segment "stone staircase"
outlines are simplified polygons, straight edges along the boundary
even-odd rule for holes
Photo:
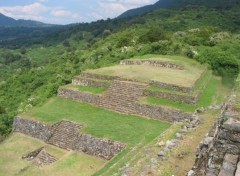
[[[79,133],[79,131],[83,126],[72,122],[63,120],[64,121],[62,121],[58,123],[53,126],[53,134],[48,141],[48,143],[64,149],[71,150],[73,147],[75,139],[76,140]]]
[[[33,163],[35,165],[39,167],[42,167],[50,165],[56,161],[59,160],[54,156],[53,156],[45,151],[46,150],[42,150],[37,156],[34,160]]]
[[[136,101],[137,101],[143,96],[143,92],[147,84],[140,83],[136,82],[124,81],[118,80],[114,80],[108,90],[104,93],[100,99],[100,101],[99,106],[116,111],[123,113],[130,114],[135,114],[136,112]]]

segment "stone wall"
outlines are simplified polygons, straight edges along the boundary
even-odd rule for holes
[[[103,158],[109,160],[115,156],[124,149],[126,145],[121,143],[112,141],[107,139],[96,138],[96,137],[90,135],[84,134],[75,130],[82,128],[82,125],[77,124],[69,121],[64,120],[53,125],[46,125],[40,122],[22,118],[17,116],[14,120],[13,129],[14,132],[18,132],[41,140],[49,144],[55,145],[68,150],[73,150],[86,153],[95,156]]]
[[[219,119],[200,145],[199,145],[196,157],[195,165],[191,171],[189,171],[188,176],[239,176],[240,172],[240,122],[235,118],[240,116],[240,113],[233,109],[231,105],[231,100],[222,106],[222,111]]]
[[[191,93],[193,89],[193,87],[187,87],[179,86],[171,84],[163,83],[158,81],[152,80],[150,80],[150,85],[153,85],[159,87],[170,89],[175,91],[179,91],[187,93]]]
[[[161,60],[123,60],[119,63],[122,65],[148,65],[156,67],[161,67],[175,69],[182,69],[184,68],[180,65],[174,63],[159,61]]]
[[[73,85],[86,86],[95,87],[108,88],[110,86],[111,82],[109,81],[102,80],[98,80],[87,78],[81,77],[77,76],[79,77],[75,77],[72,79],[72,83]]]
[[[46,142],[46,140],[47,142],[52,134],[52,132],[51,125],[44,124],[34,120],[24,119],[20,117],[16,117],[14,118],[13,127],[13,131],[16,132],[22,133],[26,135],[31,136],[31,137],[39,139]]]
[[[90,93],[81,91],[79,91],[68,88],[67,88],[62,87],[58,89],[58,96],[62,98],[76,100],[74,101],[85,102],[90,103],[97,104],[99,103],[100,95]]]
[[[197,103],[198,99],[199,96],[194,96],[190,94],[180,94],[167,92],[155,91],[146,89],[144,92],[145,97],[146,96],[150,96],[156,98],[160,98],[167,99],[173,101],[184,103],[191,104],[193,105]]]
[[[110,140],[97,138],[86,134],[79,134],[77,139],[74,145],[74,150],[86,153],[90,155],[91,155],[103,158],[109,160],[115,156],[124,149],[125,146],[123,144],[116,142],[114,142]]]
[[[88,72],[84,71],[86,72],[82,72],[80,76],[82,77],[94,79],[111,80],[110,81],[121,78],[117,76],[115,76],[105,75],[92,73]]]
[[[164,107],[161,107],[156,105],[142,104],[138,103],[137,105],[136,103],[137,114],[139,115],[148,117],[156,119],[165,120],[170,122],[179,121],[183,121],[187,119],[191,119],[192,114],[180,111],[181,110],[172,109]]]
[[[162,98],[167,99],[173,101],[184,103],[195,105],[198,101],[202,94],[208,84],[211,77],[208,78],[208,79],[202,87],[195,93],[185,93],[179,94],[181,93],[175,93],[159,91],[155,91],[147,89],[144,91],[144,95],[147,96],[149,96],[157,98]]]

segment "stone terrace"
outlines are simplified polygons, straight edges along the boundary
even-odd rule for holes
[[[117,111],[128,114],[137,114],[136,106],[135,106],[137,101],[143,96],[143,92],[147,84],[140,83],[134,82],[124,81],[114,80],[107,92],[102,95],[99,106]]]

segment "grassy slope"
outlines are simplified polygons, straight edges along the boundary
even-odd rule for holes
[[[46,144],[44,144],[38,140],[25,136],[21,134],[13,134],[0,145],[0,157],[1,155],[0,164],[0,176],[11,176],[15,175],[24,176],[33,176],[31,175],[40,176],[50,175],[53,176],[62,176],[66,175],[73,176],[80,172],[82,176],[87,176],[91,175],[98,170],[104,165],[105,161],[99,158],[89,156],[84,154],[65,151],[51,146],[48,146],[46,150],[51,154],[61,159],[47,167],[43,169],[39,169],[36,167],[31,165],[31,163],[27,161],[21,159],[22,155],[23,155],[36,149]]]
[[[53,124],[63,119],[67,119],[84,125],[85,127],[83,131],[98,137],[103,137],[108,138],[126,143],[132,146],[137,144],[140,140],[146,139],[147,141],[151,140],[162,132],[166,130],[170,125],[169,123],[156,120],[142,118],[135,116],[125,115],[95,107],[89,104],[81,103],[76,102],[59,98],[54,98],[40,108],[36,108],[26,115],[30,114],[29,115],[38,120]]]
[[[169,106],[172,107],[185,111],[189,112],[193,112],[196,108],[201,107],[206,107],[210,105],[211,105],[212,102],[214,102],[217,104],[218,104],[222,103],[224,94],[218,94],[218,91],[222,91],[221,88],[224,87],[221,83],[221,82],[222,81],[215,77],[213,77],[210,81],[208,85],[204,91],[197,104],[195,105],[191,105],[184,103],[173,102],[173,101],[162,99],[150,97],[147,97],[146,102],[147,100],[147,103],[165,106]],[[214,100],[218,98],[217,102]],[[218,95],[218,97],[215,96]]]

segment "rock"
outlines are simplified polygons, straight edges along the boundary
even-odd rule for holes
[[[166,144],[162,141],[156,144],[158,145],[156,146],[161,147],[165,145]]]
[[[166,153],[170,150],[169,149],[168,147],[164,147],[163,151]]]
[[[176,139],[181,139],[179,140],[183,139],[183,137],[180,133],[176,133],[175,138]]]
[[[236,120],[232,118],[230,118],[227,120],[228,121],[224,123],[223,127],[228,130],[238,132],[240,132],[240,121]]]
[[[158,165],[157,159],[155,158],[151,158],[150,161],[151,164]]]
[[[166,147],[170,149],[176,146],[176,144],[171,141],[167,141],[166,146]]]
[[[194,172],[193,170],[190,170],[187,175],[188,176],[193,176]]]
[[[161,157],[165,155],[165,152],[164,151],[160,151],[158,154],[159,157]]]
[[[224,157],[223,165],[222,166],[220,172],[218,176],[234,175],[236,168],[238,160],[238,156],[236,155],[228,154],[227,153]]]
[[[240,162],[238,162],[237,166],[237,170],[235,174],[236,176],[240,175]]]
[[[199,113],[201,113],[205,111],[205,110],[202,106],[200,109],[199,107],[196,111]]]
[[[208,145],[212,142],[214,138],[212,137],[206,137],[203,142],[203,144]]]

